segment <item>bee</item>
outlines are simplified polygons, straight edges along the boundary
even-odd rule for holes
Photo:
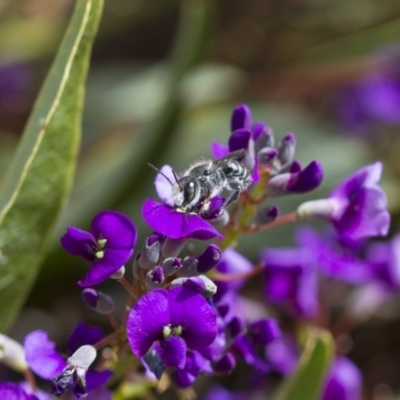
[[[176,210],[186,213],[194,213],[200,215],[204,215],[208,212],[212,199],[219,195],[225,190],[230,193],[224,202],[220,213],[233,202],[239,198],[241,192],[247,189],[251,181],[250,170],[239,160],[244,156],[246,151],[243,149],[231,153],[226,156],[216,160],[202,160],[191,165],[179,178],[173,170],[175,182],[172,182],[167,176],[150,164],[149,165],[163,175],[172,186],[172,198],[171,202]]]

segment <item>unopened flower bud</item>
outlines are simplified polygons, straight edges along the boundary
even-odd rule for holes
[[[266,148],[268,147],[261,149],[257,154],[258,159],[261,164],[270,164],[276,157],[278,153],[278,151],[274,148]]]
[[[262,345],[267,345],[272,341],[278,339],[282,334],[280,329],[276,320],[272,319],[264,319],[255,322],[249,325],[248,329],[248,333],[252,339],[254,343]]]
[[[294,157],[295,151],[296,142],[295,137],[293,133],[287,133],[283,138],[278,148],[278,158],[280,162],[282,167],[292,162]]]
[[[172,281],[170,285],[171,288],[179,286],[184,286],[188,287],[192,290],[202,295],[206,298],[209,298],[217,292],[217,287],[214,282],[204,275],[193,277],[188,277],[178,278]]]
[[[148,289],[152,289],[159,288],[164,282],[164,275],[163,270],[161,266],[156,266],[150,271],[146,274],[145,283],[145,284]]]
[[[165,276],[170,276],[176,273],[181,266],[181,261],[179,258],[173,257],[169,257],[163,261],[162,266],[163,272]]]
[[[67,367],[56,377],[51,381],[52,387],[51,392],[58,397],[59,397],[71,387],[76,397],[80,398],[87,395],[86,386],[86,372],[95,359],[97,354],[95,347],[88,345],[84,345],[77,349],[70,358],[67,359]]]
[[[109,296],[103,293],[90,288],[82,290],[82,299],[85,304],[89,307],[98,312],[102,314],[109,314],[113,312],[115,305],[113,299]]]
[[[143,269],[150,270],[157,265],[158,261],[160,257],[162,244],[164,240],[164,236],[156,232],[151,234],[147,237],[142,249],[141,254],[139,261],[140,265]]]
[[[162,248],[161,253],[163,258],[176,257],[178,256],[188,241],[189,240],[185,237],[178,239],[173,239],[167,236],[162,246]]]
[[[303,203],[298,207],[297,212],[299,219],[318,218],[329,219],[335,216],[340,214],[343,209],[340,202],[335,199],[332,198],[328,199],[321,199],[309,201]]]
[[[132,265],[132,269],[134,278],[138,280],[141,280],[141,269],[139,261],[141,255],[140,251],[135,257],[135,258]]]
[[[121,266],[117,271],[110,276],[111,279],[119,280],[120,279],[124,276],[125,272],[125,266]]]
[[[266,125],[262,123],[259,122],[255,122],[252,128],[253,136],[253,138],[255,142],[255,152],[258,153],[261,149],[266,148],[274,148],[274,138],[272,130]]]
[[[279,214],[279,209],[277,206],[273,205],[271,206],[263,207],[257,210],[256,216],[255,217],[255,221],[258,225],[262,225],[267,224],[274,221],[278,216]]]
[[[219,373],[226,374],[228,374],[234,370],[236,366],[236,362],[235,358],[232,354],[232,353],[229,352],[224,355],[216,362],[213,365],[213,370]]]
[[[21,344],[5,335],[0,334],[0,362],[4,364],[14,370],[18,372],[22,372],[29,368],[28,367],[25,357],[24,347]]]

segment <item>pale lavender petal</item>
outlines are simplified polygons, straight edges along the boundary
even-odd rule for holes
[[[0,384],[0,399],[5,400],[37,400],[37,397],[34,395],[30,395],[21,387],[17,384],[9,382],[3,382],[1,383]]]
[[[168,165],[164,165],[161,169],[161,173],[157,174],[154,182],[157,193],[160,199],[166,204],[172,207],[174,204],[173,199],[172,188],[172,184],[176,182],[176,179],[172,167]]]
[[[24,340],[24,346],[27,362],[32,370],[43,379],[51,379],[60,374],[65,367],[66,363],[59,353],[55,350],[56,344],[50,341],[46,332],[42,330],[36,330],[27,335]]]

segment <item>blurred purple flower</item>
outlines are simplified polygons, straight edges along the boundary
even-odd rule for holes
[[[315,316],[318,310],[318,276],[313,259],[309,252],[303,249],[293,248],[268,248],[263,251],[260,257],[265,269],[265,292],[268,298],[275,303],[288,305],[292,310],[307,318]]]
[[[85,287],[99,284],[108,278],[124,265],[132,255],[137,238],[137,232],[135,226],[129,218],[123,214],[116,211],[109,210],[98,213],[92,221],[90,233],[74,227],[67,227],[67,233],[62,236],[61,243],[65,250],[69,253],[73,255],[82,257],[92,265],[84,278],[78,282],[79,285]]]
[[[385,193],[378,185],[382,172],[382,163],[377,162],[360,169],[348,177],[335,189],[331,193],[327,199],[310,201],[299,206],[298,211],[299,218],[316,217],[321,217],[330,220],[340,235],[356,240],[371,236],[385,236],[388,232],[390,221],[390,217],[387,207],[387,201]]]
[[[338,356],[333,363],[330,369],[323,391],[322,400],[361,400],[361,393],[362,377],[358,368],[347,358],[342,356]]]
[[[134,354],[139,357],[143,357],[155,343],[158,345],[157,349],[164,364],[182,369],[186,363],[186,356],[187,350],[200,350],[205,348],[213,342],[217,334],[216,313],[203,296],[181,285],[168,291],[164,289],[156,289],[147,293],[141,297],[129,314],[127,325],[127,337]]]

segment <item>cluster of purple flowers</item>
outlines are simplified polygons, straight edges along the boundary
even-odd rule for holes
[[[276,145],[272,131],[265,123],[252,123],[250,109],[243,103],[234,109],[231,122],[231,133],[228,144],[214,143],[211,150],[214,157],[219,158],[237,150],[246,149],[245,156],[241,161],[252,177],[252,186],[226,211],[222,195],[212,198],[206,215],[183,213],[170,202],[171,181],[179,176],[166,165],[156,177],[155,185],[162,203],[150,198],[143,203],[142,217],[154,231],[148,235],[134,257],[131,282],[124,276],[127,263],[132,258],[137,239],[136,227],[128,217],[116,211],[103,211],[94,217],[89,232],[70,226],[61,239],[62,246],[70,254],[81,257],[91,265],[87,273],[77,284],[83,287],[82,300],[87,306],[107,316],[114,331],[105,337],[98,327],[78,326],[69,339],[67,360],[57,352],[44,331],[35,331],[26,336],[23,347],[14,358],[22,359],[20,371],[30,370],[43,379],[51,381],[53,395],[60,396],[71,388],[77,398],[101,391],[103,398],[111,398],[111,394],[105,386],[123,358],[130,357],[135,360],[127,364],[137,375],[125,371],[123,381],[130,384],[141,371],[150,380],[159,380],[166,375],[178,388],[190,387],[201,374],[216,375],[233,373],[238,364],[247,365],[261,378],[272,372],[287,376],[295,368],[300,352],[295,340],[263,306],[239,294],[249,277],[264,272],[267,303],[278,305],[277,309],[297,319],[313,320],[319,314],[319,285],[322,277],[331,277],[352,284],[377,284],[394,290],[400,287],[400,271],[391,254],[396,252],[397,237],[390,243],[366,244],[368,237],[386,235],[390,226],[385,194],[378,185],[383,165],[377,163],[364,167],[347,178],[326,198],[303,203],[293,213],[281,215],[276,204],[266,204],[267,200],[285,195],[309,192],[319,186],[323,178],[323,168],[317,160],[304,167],[295,158],[295,135],[289,132]],[[331,223],[335,231],[325,237],[306,227],[297,232],[298,247],[287,249],[264,248],[256,266],[234,248],[241,235],[249,234],[290,222],[315,218],[321,218]],[[349,359],[339,355],[332,365],[324,387],[324,399],[358,399],[361,381],[360,372]],[[118,323],[113,317],[114,303],[111,297],[93,288],[110,278],[117,280],[129,294],[124,314]],[[8,383],[0,385],[0,398],[14,392],[14,399],[48,399],[37,391],[31,378],[27,386]],[[220,239],[217,244],[212,243],[196,254],[186,252],[186,245],[191,239],[206,240]],[[104,346],[112,347],[115,355],[113,362],[96,353]],[[214,388],[224,396],[230,396],[221,388]],[[8,338],[7,347],[18,346]],[[88,369],[95,361],[96,369]]]

